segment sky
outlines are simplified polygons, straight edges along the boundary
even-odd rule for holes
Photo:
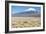
[[[23,12],[32,11],[40,11],[42,9],[40,7],[36,7],[28,6],[11,6],[11,8],[12,14],[17,13]]]

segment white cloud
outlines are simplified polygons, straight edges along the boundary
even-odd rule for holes
[[[23,11],[36,11],[36,9],[34,8],[29,8],[25,10]]]

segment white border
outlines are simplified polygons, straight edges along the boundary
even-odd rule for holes
[[[39,5],[31,4],[22,4],[14,3],[16,4],[12,3],[9,3],[9,31],[14,31],[25,30],[33,30],[38,29],[36,30],[41,29],[43,29],[43,5]],[[14,6],[12,5],[17,6],[35,6],[33,7],[37,6],[35,7],[41,7],[41,27],[37,27],[27,28],[11,28],[11,6]]]

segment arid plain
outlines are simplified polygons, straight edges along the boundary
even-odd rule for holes
[[[41,18],[39,17],[11,17],[11,22],[12,26],[11,24],[12,28],[21,28],[32,27],[40,27],[41,25]]]

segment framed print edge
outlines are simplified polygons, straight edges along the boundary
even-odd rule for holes
[[[26,2],[14,1],[5,1],[5,33],[14,33],[25,32],[32,32],[43,31],[45,30],[45,3],[41,3],[33,2]],[[32,4],[43,5],[43,29],[33,30],[26,30],[14,31],[9,31],[9,3],[16,3],[27,4]]]

